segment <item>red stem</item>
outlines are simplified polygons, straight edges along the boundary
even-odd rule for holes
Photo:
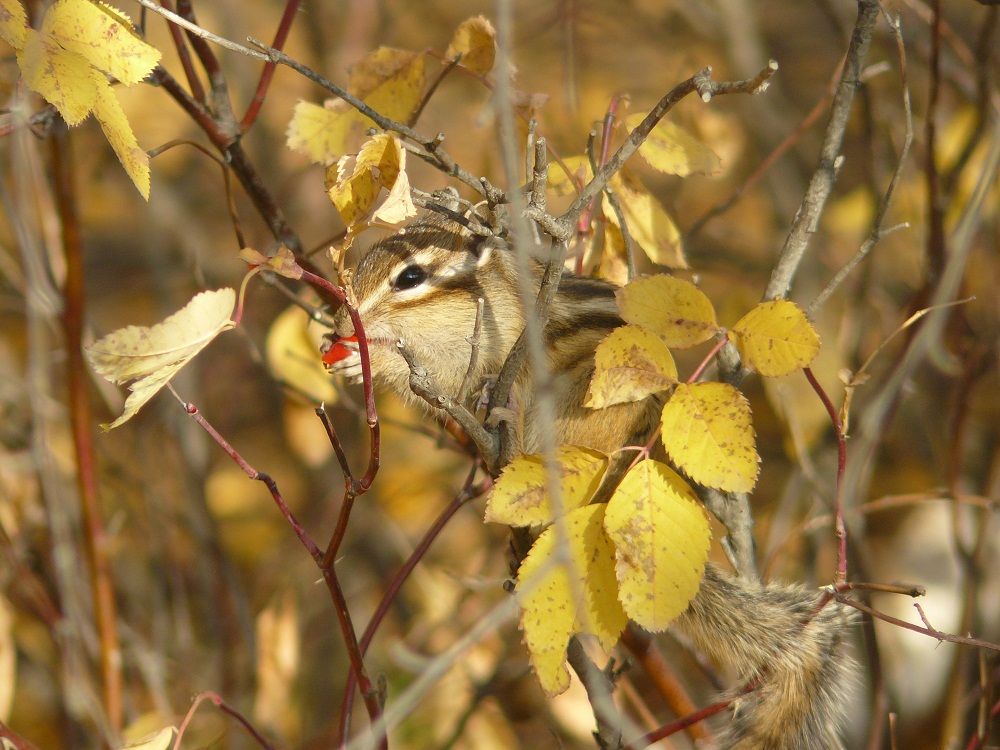
[[[206,691],[196,695],[178,730],[177,736],[172,746],[173,750],[180,750],[182,738],[198,706],[205,700],[209,700],[221,710],[239,721],[253,738],[266,750],[276,750],[241,713],[227,704],[220,695],[212,691]]]
[[[844,501],[843,492],[846,467],[846,438],[841,420],[831,400],[814,375],[810,368],[806,367],[803,371],[810,384],[819,397],[827,411],[835,430],[838,454],[835,508],[835,527],[838,544],[838,561],[836,579],[836,584],[843,584],[847,577],[847,535],[844,517]]]
[[[264,66],[256,90],[249,106],[239,125],[240,132],[245,133],[252,127],[256,120],[265,98],[276,68],[276,63],[269,60]],[[278,50],[283,49],[295,17],[301,4],[301,0],[288,0],[283,14],[271,46]]]
[[[184,407],[186,412],[195,419],[198,423],[252,480],[261,481],[267,486],[277,506],[292,528],[296,535],[316,562],[320,562],[323,554],[309,536],[285,502],[274,479],[267,474],[254,469],[203,416],[194,404],[186,403]]]
[[[453,501],[436,520],[392,580],[370,620],[360,640],[361,655],[365,655],[377,630],[402,586],[422,559],[440,533],[455,514],[466,502],[482,494],[484,487],[471,485],[476,471],[475,465],[470,472],[465,484]],[[348,675],[341,709],[340,722],[338,734],[340,741],[339,747],[344,747],[348,740],[349,718],[353,707],[354,689],[356,682],[356,676],[353,670]]]
[[[689,384],[693,383],[699,378],[703,371],[711,361],[718,353],[728,341],[728,336],[723,336],[708,353],[696,369],[689,378],[687,382]]]
[[[85,304],[84,251],[78,216],[70,138],[66,124],[60,123],[53,130],[51,142],[53,181],[66,262],[65,307],[62,318],[66,341],[69,410],[77,468],[77,484],[80,502],[86,554],[90,572],[94,612],[100,648],[103,705],[110,731],[116,736],[121,730],[123,722],[123,685],[120,644],[117,628],[117,613],[107,539],[100,505],[96,460],[91,431],[94,421],[88,398],[88,368],[83,359],[83,340]]]

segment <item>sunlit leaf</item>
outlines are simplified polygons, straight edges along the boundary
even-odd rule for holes
[[[92,112],[100,124],[104,134],[126,172],[144,198],[148,201],[150,190],[150,180],[149,157],[146,151],[140,148],[127,118],[114,91],[106,81],[101,81]]]
[[[110,7],[85,0],[58,0],[46,13],[43,20],[41,31],[55,40],[64,48],[80,54],[92,65],[126,85],[131,85],[142,81],[155,67],[161,56],[158,50],[145,42],[133,31],[131,24],[120,12]]]
[[[351,69],[348,92],[364,101],[370,107],[387,118],[405,122],[421,100],[424,84],[424,64],[422,56],[412,52],[381,47],[368,55]],[[306,155],[317,163],[332,164],[345,154],[355,151],[357,144],[367,129],[374,126],[374,122],[340,99],[330,99],[323,106],[302,102],[297,103],[286,133],[288,147]]]
[[[617,328],[600,343],[595,354],[595,370],[584,406],[599,408],[620,403],[641,400],[653,393],[667,389],[677,382],[677,369],[669,350],[662,340],[650,331],[630,325]]]
[[[389,195],[371,219],[394,225],[414,216],[417,212],[410,194],[409,183],[405,170],[406,154],[397,138],[388,134],[378,134],[370,139],[363,145],[356,158],[344,157],[327,170],[327,187],[328,195],[348,227],[354,227],[368,217],[378,198],[382,187],[389,189]]]
[[[688,348],[709,340],[719,330],[714,309],[707,296],[691,283],[668,275],[661,275],[637,278],[616,293],[619,309],[626,322],[639,325],[652,331],[662,338],[669,348]]]
[[[648,164],[658,171],[683,177],[693,173],[710,174],[717,172],[721,166],[720,158],[710,149],[673,122],[661,120],[653,129],[639,148],[639,153]],[[645,117],[644,112],[627,117],[624,124],[629,132],[635,129]]]
[[[172,747],[177,736],[177,729],[171,726],[163,728],[156,732],[141,739],[123,746],[122,750],[168,750]]]
[[[692,479],[705,486],[733,492],[749,492],[755,484],[759,466],[749,405],[745,397],[733,386],[722,383],[708,382],[678,385],[662,412],[662,441],[671,459]]]
[[[464,20],[458,27],[445,53],[445,58],[452,59],[457,55],[461,55],[461,65],[483,76],[491,71],[495,62],[496,46],[495,38],[496,33],[491,23],[482,15]]]
[[[57,109],[69,125],[79,124],[91,111],[97,98],[99,87],[108,85],[106,79],[79,54],[63,48],[54,41],[32,29],[27,29],[23,47],[17,54],[18,63],[26,86],[39,94]]]
[[[23,6],[19,0],[0,0],[0,38],[16,50],[20,50],[23,46],[27,28],[27,17]]]
[[[739,351],[744,363],[764,376],[779,376],[788,374],[807,366],[815,359],[820,347],[819,335],[802,310],[789,300],[775,300],[759,304],[744,316],[729,332],[729,336]]]
[[[687,268],[688,264],[684,254],[680,234],[674,222],[656,198],[640,183],[623,172],[611,179],[611,186],[617,195],[630,232],[635,240],[654,263],[677,269]],[[618,226],[620,222],[606,195],[604,201],[604,213],[608,220]]]
[[[84,350],[96,373],[117,384],[133,381],[123,414],[109,426],[101,425],[107,430],[117,427],[129,419],[185,365],[220,333],[235,326],[231,319],[236,298],[234,289],[223,289],[199,293],[183,308],[155,326],[149,327],[130,326],[109,334]]]
[[[306,155],[314,162],[322,164],[331,164],[350,150],[350,144],[355,142],[365,130],[367,119],[342,100],[332,100],[326,107],[303,101],[297,102],[286,132],[286,143],[290,149]]]
[[[487,504],[486,521],[506,524],[512,526],[531,526],[551,523],[555,519],[548,487],[548,478],[542,455],[525,455],[517,458],[506,467],[492,490]],[[563,513],[583,505],[589,501],[600,484],[608,464],[607,456],[591,449],[575,446],[558,446],[556,455],[561,506]]]
[[[355,164],[353,170],[351,167],[352,157],[343,157],[336,166],[327,170],[327,194],[346,225],[351,228],[368,216],[378,197],[381,187],[376,177],[370,169]],[[337,178],[331,184],[330,177],[336,172]]]
[[[686,608],[697,592],[704,572],[711,534],[707,517],[691,489],[677,473],[664,464],[653,460],[643,460],[629,471],[609,501],[604,521],[605,530],[616,547],[616,573],[620,591],[619,596],[626,614],[647,630],[658,631],[665,629]]]
[[[628,621],[619,602],[615,571],[614,549],[603,527],[605,504],[595,504],[572,510],[557,527],[553,524],[540,535],[520,567],[516,591],[521,597],[521,626],[531,662],[545,694],[552,696],[565,691],[570,682],[566,664],[566,649],[571,635],[587,632],[596,636],[605,650],[612,648]],[[554,563],[553,558],[560,549],[560,544],[565,544],[569,559],[568,563]]]

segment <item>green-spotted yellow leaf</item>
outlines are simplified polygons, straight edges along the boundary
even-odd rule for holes
[[[754,486],[759,468],[759,458],[755,448],[755,439],[749,404],[741,392],[732,386],[722,383],[679,384],[662,411],[662,440],[671,459],[691,478],[702,485],[732,492],[749,492]]]
[[[658,171],[683,177],[694,173],[709,174],[717,172],[721,166],[720,158],[710,149],[673,122],[661,120],[652,130],[639,148],[639,153],[648,164]],[[642,112],[626,118],[625,125],[630,132],[636,128],[646,116]]]
[[[503,471],[492,491],[486,508],[486,521],[521,527],[547,524],[553,522],[555,514],[549,493],[547,472],[542,455],[523,455],[511,462]],[[561,507],[563,513],[585,505],[592,497],[600,484],[608,465],[608,456],[592,449],[575,446],[559,446],[556,453]]]
[[[101,425],[108,431],[128,420],[182,368],[220,333],[235,326],[231,319],[236,297],[234,289],[224,288],[198,294],[183,308],[153,327],[129,326],[109,334],[85,349],[89,361],[99,375],[117,384],[133,381],[123,414],[110,425]]]
[[[664,463],[645,459],[629,471],[609,501],[604,520],[605,530],[616,547],[616,569],[620,600],[627,615],[647,630],[661,631],[685,610],[699,588],[708,554],[710,535],[709,521],[693,492],[680,476]]]
[[[802,310],[789,300],[774,300],[759,304],[744,316],[729,332],[729,336],[739,351],[744,363],[762,375],[772,377],[785,375],[810,365],[818,353],[820,345],[819,335]]]
[[[618,306],[625,321],[645,328],[655,333],[671,348],[688,348],[707,341],[719,330],[713,306],[705,294],[690,282],[667,275],[658,275],[638,278],[616,292]]]
[[[570,681],[566,665],[566,649],[571,635],[585,633],[596,636],[605,650],[613,647],[628,621],[618,598],[618,588],[615,575],[615,550],[604,529],[605,504],[593,504],[570,511],[561,522],[546,529],[535,542],[520,568],[516,587],[522,609],[521,626],[531,663],[545,693],[553,696],[565,691]],[[555,562],[553,558],[565,543],[568,560]]]
[[[495,62],[496,46],[496,33],[491,23],[482,15],[464,20],[457,28],[445,53],[445,58],[452,59],[457,55],[461,55],[461,64],[476,73],[484,75],[491,71]]]
[[[595,353],[595,370],[584,406],[599,408],[620,403],[642,400],[651,394],[667,389],[677,383],[677,369],[669,350],[660,338],[644,328],[628,325],[616,329],[601,342]]]

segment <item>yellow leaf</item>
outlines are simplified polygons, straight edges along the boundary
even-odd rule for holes
[[[548,478],[542,455],[524,455],[514,460],[505,468],[493,489],[488,500],[485,520],[519,527],[547,524],[555,520],[548,489]],[[607,456],[591,449],[574,446],[558,446],[556,455],[559,471],[558,481],[563,514],[581,506],[588,502],[600,484],[608,464]]]
[[[379,184],[371,169],[355,166],[349,176],[342,177],[329,186],[327,191],[328,195],[347,227],[353,227],[367,216],[377,199],[380,189]],[[351,157],[344,157],[336,166],[337,176],[346,173]],[[328,181],[333,168],[327,171]]]
[[[749,405],[744,395],[730,384],[710,383],[679,384],[662,411],[662,440],[671,459],[693,480],[705,486],[733,492],[749,492],[754,486],[759,468],[759,458],[755,449],[755,440]]]
[[[461,55],[461,65],[483,76],[491,71],[495,61],[496,45],[495,41],[496,33],[490,22],[483,15],[464,20],[458,27],[445,53],[445,57],[451,59],[457,55]]]
[[[373,220],[388,224],[398,224],[416,215],[416,209],[411,199],[408,177],[405,171],[406,153],[397,137],[387,134],[380,134],[375,136],[364,145],[358,155],[357,168],[365,166],[371,170],[377,170],[377,182],[390,191],[387,198],[373,216]]]
[[[0,0],[0,38],[16,50],[22,49],[27,29],[27,20],[24,8],[19,0]]]
[[[11,711],[17,680],[17,649],[14,636],[14,611],[5,597],[0,596],[0,720],[7,720],[11,715]]]
[[[648,330],[630,325],[617,328],[600,343],[595,354],[595,370],[584,406],[598,408],[620,403],[641,400],[652,394],[664,390],[677,383],[677,369],[669,350],[660,338]]]
[[[27,87],[38,93],[57,109],[69,125],[76,125],[86,118],[95,104],[100,86],[108,84],[106,79],[79,54],[62,48],[58,44],[32,29],[27,29],[23,48],[17,52],[18,63]]]
[[[626,475],[609,502],[603,526],[616,547],[616,571],[622,605],[627,615],[642,627],[652,631],[662,631],[685,610],[699,588],[708,554],[710,531],[709,521],[691,489],[678,474],[664,464],[650,459],[641,462]]]
[[[688,264],[684,255],[680,234],[673,221],[657,200],[639,182],[622,173],[611,179],[611,186],[618,196],[625,219],[632,236],[654,263],[677,269],[687,268]],[[618,216],[604,196],[604,214],[614,225],[619,226]]]
[[[166,727],[156,732],[124,746],[122,750],[169,750],[173,745],[177,735],[177,729],[172,727]]]
[[[649,165],[658,171],[683,177],[693,173],[710,174],[717,172],[721,167],[721,162],[718,156],[706,146],[677,125],[669,121],[661,120],[653,129],[639,148],[639,152]],[[647,115],[640,113],[625,118],[626,129],[631,133]]]
[[[417,212],[411,196],[408,175],[404,172],[400,172],[395,181],[386,199],[373,215],[372,220],[391,225],[400,224],[415,216]]]
[[[352,107],[341,100],[331,100],[325,107],[302,101],[298,102],[286,132],[286,141],[288,148],[303,154],[310,158],[314,163],[331,164],[350,150],[350,145],[365,130],[365,123],[370,122]]]
[[[669,348],[689,348],[710,339],[718,330],[714,309],[707,296],[691,283],[668,275],[637,278],[616,293],[619,309],[626,322],[639,325],[652,331],[662,338]]]
[[[311,319],[308,313],[300,307],[294,305],[289,307],[276,318],[267,335],[266,355],[269,368],[276,378],[308,397],[313,402],[334,403],[337,395],[331,377],[320,359],[317,343],[307,334]]]
[[[628,263],[624,239],[619,228],[609,223],[603,223],[604,229],[604,245],[601,254],[598,276],[618,286],[623,286],[629,282]]]
[[[126,85],[131,85],[140,82],[153,70],[160,58],[160,52],[139,38],[132,29],[130,21],[115,9],[85,0],[59,0],[45,13],[41,31],[55,40],[64,48],[79,54],[94,66]]]
[[[99,85],[93,109],[94,115],[123,167],[143,197],[148,201],[150,190],[149,155],[139,147],[127,118],[110,84],[102,79]]]
[[[235,293],[231,288],[199,293],[185,307],[162,322],[152,327],[129,326],[109,334],[84,350],[95,371],[103,377],[117,384],[133,381],[123,414],[109,426],[102,425],[106,431],[116,427],[129,419],[185,365],[220,333],[233,327],[234,323],[230,320],[235,302]]]
[[[628,621],[618,600],[613,547],[603,527],[605,504],[595,504],[572,510],[558,528],[550,526],[535,542],[520,568],[516,590],[521,597],[521,626],[531,663],[546,695],[553,696],[566,690],[570,680],[566,665],[566,649],[571,635],[587,632],[596,636],[605,650],[613,647]],[[554,563],[553,558],[559,550],[560,542],[566,546],[570,563]]]
[[[349,92],[362,99],[378,113],[390,119],[405,122],[422,99],[424,84],[424,62],[422,54],[381,46],[353,67],[350,74]],[[370,127],[375,123],[365,118],[366,127]]]
[[[593,175],[589,165],[589,158],[583,155],[564,158],[551,164],[549,169],[547,187],[560,196],[573,195],[577,194],[582,187],[589,182]]]
[[[256,693],[254,699],[254,723],[261,724],[285,737],[296,732],[300,719],[293,690],[301,659],[298,610],[293,592],[289,590],[279,599],[263,610],[256,619]]]
[[[392,134],[377,134],[368,140],[361,148],[357,156],[355,172],[364,169],[377,172],[378,181],[380,185],[388,189],[392,187],[401,171],[405,169],[405,151],[398,140]]]
[[[820,342],[818,334],[802,310],[789,300],[775,300],[759,304],[744,316],[729,332],[729,336],[739,351],[744,363],[762,375],[771,377],[785,375],[810,365],[819,352]]]

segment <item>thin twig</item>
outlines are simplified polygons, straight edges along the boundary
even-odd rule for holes
[[[479,349],[485,301],[481,296],[477,301],[476,317],[472,334],[466,338],[471,347],[471,352],[468,366],[459,389],[456,399],[461,405],[465,403],[471,387],[472,379],[477,367],[479,355]]]
[[[927,626],[922,627],[888,615],[842,595],[837,594],[833,598],[837,601],[879,619],[909,630],[929,636],[940,642],[947,642],[971,646],[1000,652],[1000,644],[994,643],[976,638],[959,636],[939,631],[929,625],[918,604],[914,604]]]
[[[443,410],[456,421],[475,443],[488,466],[495,470],[499,469],[497,462],[499,453],[496,439],[463,404],[450,395],[443,392],[428,371],[417,360],[404,341],[399,340],[397,347],[410,369],[409,383],[411,390],[434,408]]]
[[[714,82],[710,80],[711,68],[705,68],[672,89],[628,136],[623,144],[583,189],[560,219],[563,229],[562,235],[553,235],[556,239],[565,240],[571,236],[573,224],[590,203],[636,151],[659,121],[682,99],[697,90],[703,101],[708,102],[713,96],[734,93],[760,93],[766,89],[768,80],[779,68],[773,59],[756,77],[742,81],[728,82]]]
[[[793,279],[808,246],[811,235],[815,231],[843,160],[840,151],[861,72],[864,66],[874,26],[880,10],[877,0],[860,0],[858,4],[858,16],[852,35],[839,85],[831,109],[831,118],[823,139],[818,166],[813,175],[763,296],[767,300],[785,297],[789,293]]]
[[[222,47],[262,61],[267,62],[271,59],[267,54],[229,40],[215,34],[150,0],[135,0],[141,5],[184,29],[194,36],[211,41]]]
[[[807,312],[811,317],[850,273],[870,252],[882,238],[900,229],[909,227],[908,223],[899,224],[884,230],[882,225],[905,166],[914,137],[911,103],[908,84],[906,58],[901,29],[901,19],[897,16],[894,20],[889,18],[889,24],[896,39],[900,65],[900,72],[905,118],[905,131],[903,144],[892,176],[880,203],[869,234],[859,250],[840,270],[810,305]]]
[[[423,137],[406,124],[387,118],[341,87],[286,54],[255,39],[247,38],[250,42],[265,52],[269,60],[290,67],[340,98],[370,119],[382,130],[395,132],[423,147],[424,151],[418,155],[432,164],[446,174],[454,177],[495,203],[506,203],[506,196],[483,178],[478,178],[457,164],[446,152],[441,149],[438,141]]]

